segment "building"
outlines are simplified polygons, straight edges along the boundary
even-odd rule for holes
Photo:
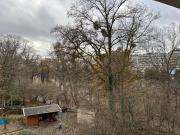
[[[136,54],[132,56],[133,64],[133,66],[134,68],[139,70],[143,72],[147,69],[151,69],[160,68],[162,65],[163,61],[162,57],[163,55],[159,53],[148,53],[144,54]]]
[[[180,0],[154,0],[156,1],[167,4],[174,7],[179,8],[180,8]]]
[[[174,52],[162,53],[154,53],[138,54],[134,54],[132,57],[133,62],[133,66],[137,69],[143,72],[147,69],[162,69],[167,66],[167,62],[166,59],[168,59],[169,60],[168,65],[170,70],[179,69],[180,69],[180,48],[176,48],[176,49],[172,51]]]
[[[56,120],[56,116],[60,113],[62,112],[62,110],[59,106],[58,104],[53,104],[51,105],[38,106],[34,107],[28,107],[22,108],[23,114],[25,118],[24,121],[27,126],[38,126],[39,124],[39,122],[44,121],[54,121]]]

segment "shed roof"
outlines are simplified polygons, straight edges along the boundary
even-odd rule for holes
[[[50,105],[39,106],[33,107],[28,107],[22,108],[23,112],[24,117],[25,116],[29,116],[41,114],[44,114],[56,112],[61,112],[62,111],[58,104],[52,104]]]

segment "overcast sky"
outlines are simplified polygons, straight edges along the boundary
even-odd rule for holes
[[[67,10],[70,8],[72,0],[0,0],[0,34],[16,34],[21,36],[33,42],[33,45],[40,55],[45,56],[47,55],[53,40],[52,36],[50,34],[50,30],[55,26],[58,24],[65,24],[68,22],[68,18],[66,14]],[[132,0],[138,2],[142,2],[151,10],[155,12],[160,12],[161,14],[161,18],[158,22],[158,25],[167,25],[172,22],[174,22],[179,23],[180,21],[180,9],[179,9],[156,2],[152,0]]]

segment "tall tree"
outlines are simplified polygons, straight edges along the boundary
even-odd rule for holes
[[[128,66],[124,64],[129,61],[124,60],[129,58],[132,51],[138,44],[142,44],[148,40],[148,34],[152,32],[151,26],[152,22],[158,17],[150,13],[144,8],[138,4],[136,7],[127,6],[127,0],[115,0],[111,1],[105,0],[79,0],[76,5],[73,5],[69,12],[70,17],[74,18],[74,26],[57,26],[51,31],[56,34],[57,38],[61,43],[67,50],[75,50],[81,59],[88,63],[94,71],[99,79],[103,82],[108,93],[109,107],[114,118],[115,116],[115,100],[114,102],[115,75],[113,74],[112,61],[112,54],[117,48],[121,48],[124,52],[123,59],[124,66]],[[97,65],[100,69],[102,70],[97,70]],[[106,57],[106,61],[104,61],[104,56]]]

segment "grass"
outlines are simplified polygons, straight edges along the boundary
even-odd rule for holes
[[[9,115],[4,118],[9,122],[14,122],[21,121],[23,119],[23,115]]]
[[[20,135],[36,135],[36,134],[29,131],[22,131],[22,132],[18,134]]]

